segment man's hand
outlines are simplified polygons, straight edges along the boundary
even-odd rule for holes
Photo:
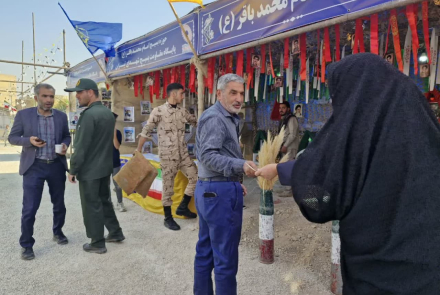
[[[66,153],[68,149],[67,145],[63,143],[62,144],[62,150],[60,154],[61,155],[66,155]]]
[[[262,177],[268,180],[272,180],[274,178],[278,175],[277,168],[277,164],[271,164],[267,165],[262,168],[258,169],[256,173],[254,174],[258,177]]]
[[[45,146],[46,144],[47,143],[39,142],[37,141],[38,137],[34,136],[31,136],[30,139],[30,143],[34,146],[40,148]]]
[[[243,196],[246,196],[247,194],[247,188],[242,184],[241,184],[243,191]]]
[[[254,162],[250,161],[246,161],[243,167],[244,171],[246,175],[246,176],[251,177],[255,177],[255,172],[256,172],[258,168]]]
[[[136,151],[139,152],[141,152],[139,148],[135,149],[133,152],[133,157],[135,155]]]
[[[70,175],[70,173],[68,177],[69,181],[70,182],[74,184],[76,183],[76,176],[74,175]]]
[[[282,146],[281,151],[281,153],[286,154],[287,152],[287,147],[286,146]]]

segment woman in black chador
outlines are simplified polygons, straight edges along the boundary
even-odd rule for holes
[[[412,80],[397,70],[377,55],[369,54],[355,54],[329,66],[328,78],[334,113],[328,122],[296,162],[265,166],[255,174],[270,179],[278,174],[283,185],[291,185],[294,197],[303,215],[310,221],[318,223],[340,220],[341,262],[344,295],[383,295],[387,294],[410,295],[429,295],[440,294],[440,126],[424,97]]]

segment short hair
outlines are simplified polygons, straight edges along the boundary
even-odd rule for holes
[[[259,60],[260,60],[260,56],[258,55],[254,55],[253,57],[255,60],[255,58]]]
[[[217,85],[217,89],[223,91],[226,89],[227,84],[231,82],[235,82],[244,84],[245,81],[244,80],[241,76],[234,74],[226,74],[222,76],[221,76],[219,80]]]
[[[290,109],[291,107],[289,102],[287,101],[285,101],[279,104],[281,105],[279,106],[284,105],[288,108]]]
[[[92,89],[94,94],[96,98],[99,98],[100,95],[99,90],[95,89]]]
[[[44,83],[41,83],[37,85],[34,88],[34,92],[35,96],[38,96],[40,92],[41,87],[42,88],[52,90],[54,93],[55,95],[55,89],[52,85]]]
[[[178,83],[172,83],[168,85],[166,89],[168,97],[170,95],[172,91],[176,90],[180,90],[180,89],[184,90],[184,86],[182,84]]]
[[[295,108],[296,111],[298,108],[302,108],[302,106],[301,105],[297,105]]]

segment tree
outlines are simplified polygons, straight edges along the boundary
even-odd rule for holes
[[[53,108],[61,111],[65,113],[66,113],[69,107],[69,100],[67,96],[56,95],[55,97],[55,101],[54,106]]]

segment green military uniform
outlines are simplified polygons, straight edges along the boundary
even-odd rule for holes
[[[109,236],[114,238],[123,236],[121,229],[110,200],[110,177],[113,170],[113,140],[115,124],[115,118],[111,111],[99,101],[91,104],[87,109],[82,112],[78,122],[74,144],[75,151],[71,158],[70,174],[75,175],[79,182],[80,195],[84,221],[86,229],[87,237],[91,238],[91,246],[100,248],[105,247],[104,230],[104,225],[109,232]]]

